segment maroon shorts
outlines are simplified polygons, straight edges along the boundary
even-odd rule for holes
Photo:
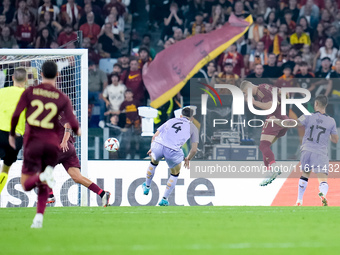
[[[23,162],[22,173],[25,174],[32,175],[38,173],[43,172],[46,166],[50,166],[54,167],[57,163],[58,159],[58,154],[60,149],[58,145],[53,144],[45,143],[40,140],[34,139],[26,141],[24,149],[24,158]]]
[[[277,137],[278,138],[284,136],[288,130],[288,128],[284,128],[274,123],[274,124],[270,121],[266,121],[262,129],[262,130],[261,134],[268,135],[273,135]],[[290,119],[286,115],[281,117],[282,120],[286,119]]]
[[[80,168],[80,165],[78,157],[77,157],[75,148],[73,144],[74,143],[68,142],[68,144],[69,150],[65,152],[62,152],[62,150],[59,151],[58,163],[62,164],[66,170],[67,172],[70,167]]]

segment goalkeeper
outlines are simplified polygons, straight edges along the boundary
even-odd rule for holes
[[[9,144],[9,134],[11,127],[11,122],[12,116],[15,110],[21,96],[25,89],[25,85],[27,81],[27,73],[25,69],[21,67],[16,68],[12,77],[14,86],[0,89],[0,159],[3,159],[3,163],[2,170],[0,174],[0,194],[7,181],[8,177],[8,173],[12,164],[17,160],[17,156],[22,146],[23,142],[23,136],[25,129],[25,125],[26,117],[25,110],[21,113],[18,124],[15,130],[17,134],[16,141],[16,149],[13,149]]]

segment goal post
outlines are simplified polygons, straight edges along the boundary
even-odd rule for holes
[[[77,155],[81,163],[81,172],[83,176],[88,176],[88,118],[88,49],[0,49],[0,79],[0,88],[6,86],[11,86],[12,82],[11,77],[15,68],[20,66],[25,68],[28,73],[28,81],[27,86],[35,86],[41,82],[41,67],[44,61],[49,60],[55,61],[58,66],[59,75],[57,79],[57,87],[70,97],[78,120],[80,122],[82,134],[81,137],[76,137],[76,147]],[[88,206],[88,188],[78,185],[77,205]]]

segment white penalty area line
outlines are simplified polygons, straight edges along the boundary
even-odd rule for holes
[[[272,249],[301,248],[315,248],[330,247],[324,243],[308,242],[294,243],[296,242],[289,242],[287,243],[235,243],[215,245],[205,244],[200,244],[184,245],[178,246],[174,245],[170,248],[173,250],[215,250],[244,249]],[[131,245],[131,250],[139,251],[154,250],[159,250],[164,248],[160,245]]]

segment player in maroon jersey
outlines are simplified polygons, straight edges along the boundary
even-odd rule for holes
[[[53,168],[58,163],[59,144],[60,142],[58,134],[60,127],[58,117],[60,112],[64,112],[65,117],[75,133],[80,136],[79,124],[74,115],[70,100],[68,97],[56,88],[56,79],[58,72],[57,65],[52,61],[45,61],[42,67],[42,83],[37,86],[27,88],[21,97],[12,118],[9,140],[10,145],[15,149],[15,130],[21,112],[26,109],[27,128],[25,132],[24,147],[24,156],[21,179],[22,186],[25,191],[29,191],[38,186],[38,192],[37,213],[30,228],[42,228],[43,217],[50,188],[54,187]]]
[[[102,199],[102,206],[107,207],[109,204],[110,192],[105,191],[93,182],[87,178],[82,175],[80,171],[80,165],[79,160],[76,154],[76,150],[74,144],[75,140],[72,135],[72,131],[71,126],[67,123],[63,113],[59,114],[59,122],[60,128],[59,137],[59,141],[61,141],[60,146],[61,149],[58,156],[58,163],[62,164],[68,173],[75,182],[80,184],[86,187],[90,190],[99,195]],[[55,198],[52,190],[49,194],[48,203],[55,203]]]
[[[263,155],[263,160],[266,167],[270,174],[260,183],[260,186],[266,186],[272,182],[282,172],[278,171],[269,171],[275,169],[276,169],[273,164],[275,163],[275,157],[270,147],[278,138],[284,136],[288,129],[280,126],[276,124],[269,121],[267,121],[263,124],[260,140],[260,144],[259,148]],[[261,84],[257,86],[250,82],[245,80],[241,83],[240,88],[245,94],[246,101],[248,97],[247,93],[249,87],[251,88],[252,94],[253,105],[261,109],[266,110],[270,109],[273,103],[272,90],[273,86],[266,84]],[[284,115],[281,115],[281,111],[279,106],[281,102],[281,91],[282,90],[278,89],[278,104],[274,112],[266,117],[268,119],[274,116],[277,119],[282,119],[280,120],[288,119],[288,116]]]

